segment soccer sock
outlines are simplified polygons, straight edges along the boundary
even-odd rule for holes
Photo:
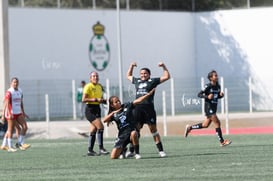
[[[24,136],[23,135],[19,135],[18,139],[18,143],[22,145],[23,143],[24,145]]]
[[[103,149],[103,134],[104,130],[103,129],[99,129],[97,132],[98,140],[99,149]]]
[[[202,129],[202,123],[198,123],[200,124],[193,125],[189,128],[192,130],[193,129]]]
[[[163,146],[161,142],[160,142],[156,144],[157,148],[158,148],[159,152],[162,151],[163,151]]]
[[[215,131],[216,129],[216,133],[220,142],[222,143],[224,140],[222,136],[222,133],[221,128],[216,128]]]
[[[2,147],[6,146],[7,142],[7,138],[5,137],[3,138]]]
[[[94,146],[96,137],[96,133],[92,133],[91,131],[89,138],[88,139],[88,151],[93,151]]]
[[[130,142],[129,149],[130,153],[134,153],[135,150],[133,149],[135,149],[133,144],[131,143]]]
[[[7,138],[8,147],[11,148],[12,148],[12,143],[11,138]]]
[[[138,145],[134,145],[135,154],[139,154],[139,143]]]

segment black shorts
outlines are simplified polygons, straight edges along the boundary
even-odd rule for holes
[[[130,137],[132,131],[134,131],[130,128],[126,128],[128,129],[124,130],[121,132],[119,134],[115,141],[114,148],[125,148],[130,142]]]
[[[136,122],[142,124],[142,125],[145,124],[151,125],[156,124],[156,112],[153,105],[143,104],[145,105],[136,105],[135,109],[133,111],[134,117]]]
[[[205,108],[204,112],[205,110],[205,114],[208,118],[209,117],[212,115],[216,114],[217,110],[217,105],[213,105],[209,103],[206,103],[205,101]]]
[[[101,112],[100,105],[95,105],[87,104],[86,107],[85,111],[85,115],[87,119],[90,123],[96,119],[99,118],[101,118]]]

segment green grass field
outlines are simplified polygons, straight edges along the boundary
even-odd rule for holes
[[[142,137],[140,141],[140,148],[142,159],[138,160],[133,159],[111,160],[109,155],[105,156],[88,157],[84,156],[86,152],[87,142],[87,138],[72,140],[28,140],[33,146],[26,151],[18,151],[14,153],[10,153],[0,150],[0,180],[85,180],[118,181],[122,180],[155,181],[186,180],[193,181],[216,180],[227,181],[236,180],[240,181],[245,180],[252,181],[273,180],[273,135],[232,135],[224,136],[229,138],[234,142],[229,146],[223,148],[219,146],[216,136],[190,136],[186,139],[182,137],[163,137],[163,143],[168,157],[164,158],[159,158],[156,148],[151,137]],[[105,147],[110,151],[113,145],[113,139],[105,139]],[[95,145],[96,150],[98,145]]]

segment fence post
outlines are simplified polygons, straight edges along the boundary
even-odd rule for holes
[[[225,94],[225,100],[224,98],[225,102],[225,108],[226,122],[226,133],[228,136],[229,132],[229,120],[228,105],[228,92],[227,88],[224,89],[225,91],[224,90]]]
[[[224,114],[225,112],[225,106],[224,108],[225,104],[224,99],[221,99],[221,113]],[[221,84],[220,82],[221,86],[222,90],[225,90],[224,85],[224,78],[222,77],[220,78],[221,82]]]
[[[76,89],[75,80],[72,80],[72,102],[73,116],[73,120],[76,120],[77,118],[76,103],[76,90],[75,92]]]
[[[170,82],[171,84],[171,112],[172,116],[175,116],[175,109],[174,94],[174,80],[172,77]]]
[[[204,99],[200,99],[202,100],[202,107],[201,105],[202,109],[202,115],[206,114],[203,112],[205,112],[204,109],[205,100]],[[203,90],[205,85],[204,81],[204,77],[201,77],[201,89]]]
[[[252,80],[250,76],[249,79],[249,110],[251,114],[253,112],[252,103],[253,105],[252,98]]]
[[[47,137],[50,138],[50,131],[49,124],[50,120],[49,107],[49,98],[48,94],[45,94],[45,110],[46,116],[47,130]]]
[[[163,115],[163,122],[164,136],[167,136],[167,130],[166,115],[166,96],[165,91],[162,91],[162,101]]]
[[[108,112],[107,107],[108,109],[108,100],[110,96],[110,83],[108,77],[106,80],[106,95],[105,93],[104,97],[107,101],[106,107],[104,107],[104,115],[106,116]],[[108,126],[104,126],[105,128],[105,136],[108,137],[109,137],[109,131]]]

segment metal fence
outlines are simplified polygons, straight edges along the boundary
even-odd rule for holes
[[[22,88],[24,96],[24,103],[27,114],[34,120],[46,120],[46,102],[45,95],[48,95],[48,109],[51,120],[66,119],[70,120],[75,119],[75,115],[79,116],[79,112],[77,108],[76,101],[74,100],[75,96],[71,96],[76,92],[77,85],[80,85],[80,80],[20,80],[20,87]],[[172,78],[172,79],[158,86],[155,96],[155,108],[159,116],[163,114],[163,102],[162,92],[165,92],[166,115],[175,115],[188,114],[201,113],[202,109],[202,100],[197,97],[197,93],[201,90],[203,78],[181,79]],[[228,108],[229,112],[246,112],[257,111],[253,106],[253,102],[258,99],[259,99],[258,94],[252,94],[250,90],[251,88],[245,79],[239,80],[235,78],[230,80],[226,78],[222,83],[228,90]],[[127,80],[123,80],[123,102],[125,102],[134,100],[134,86]],[[100,80],[101,84],[106,87],[107,81],[109,81],[109,87],[105,89],[108,90],[108,95],[119,95],[119,87],[117,81],[117,80]],[[218,112],[221,112],[223,105],[220,100],[218,107]],[[102,106],[103,110],[107,111],[107,106]],[[272,110],[273,108],[268,108]]]

